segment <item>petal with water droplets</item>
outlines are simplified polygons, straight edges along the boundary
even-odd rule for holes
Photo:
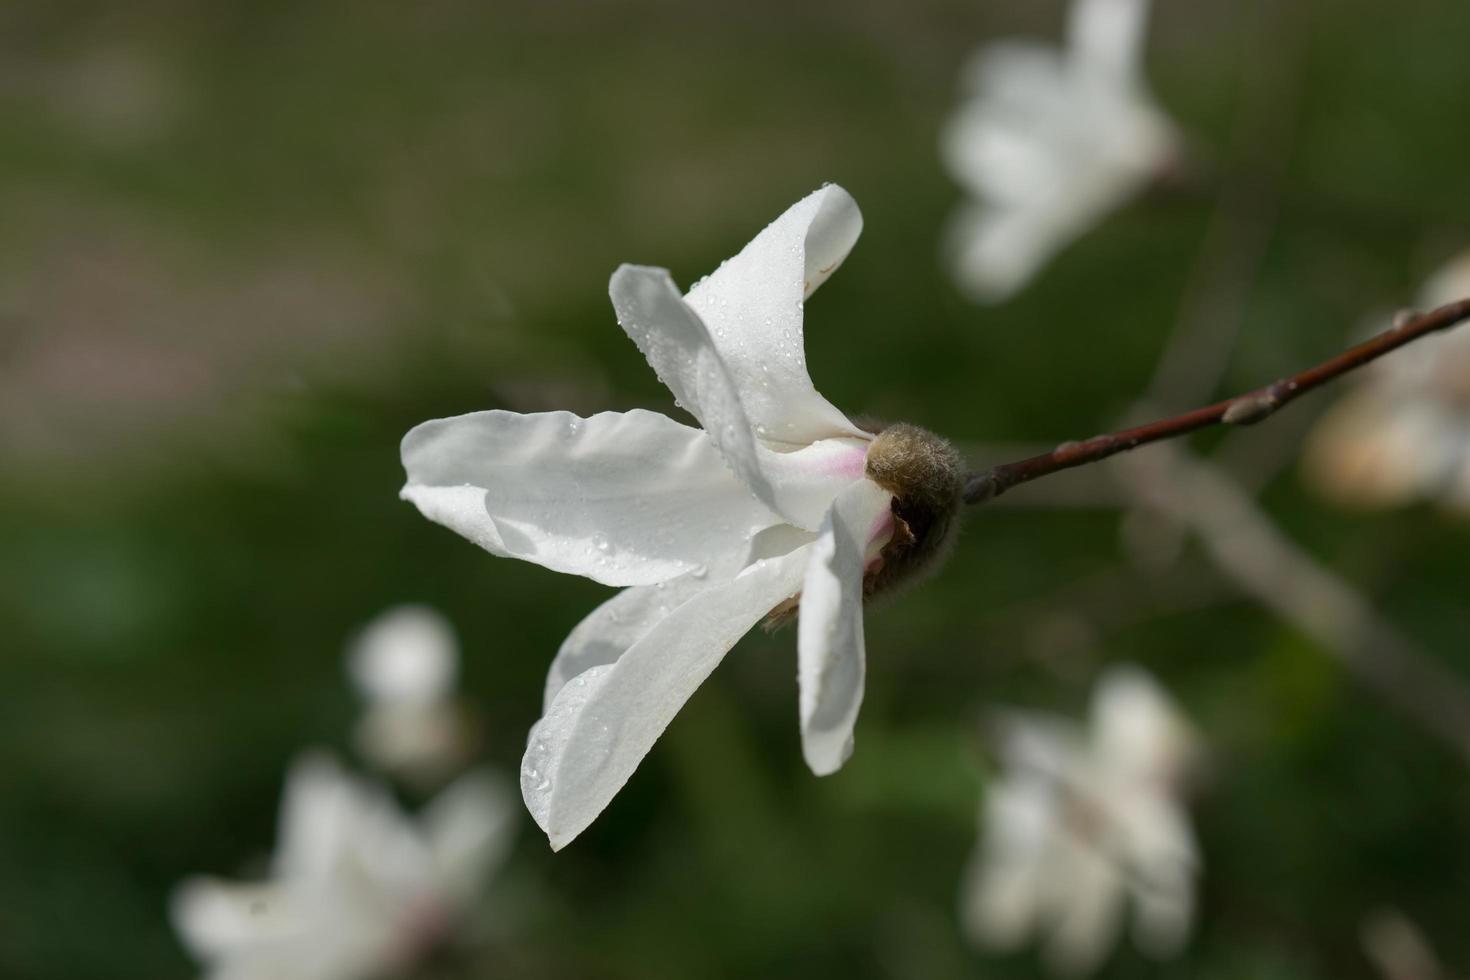
[[[854,727],[864,692],[865,658],[863,623],[864,574],[868,545],[886,528],[891,532],[891,495],[870,481],[861,479],[838,495],[829,512],[811,552],[802,591],[798,629],[798,654],[799,706],[804,758],[814,773],[824,775],[836,772],[851,754]]]
[[[779,520],[731,474],[705,433],[651,412],[604,413],[585,419],[563,412],[522,415],[498,410],[423,423],[404,437],[402,454],[409,481],[401,494],[429,517],[497,554],[515,557],[612,585],[641,585],[671,579],[743,547],[752,532]]]
[[[612,663],[591,667],[560,688],[542,719],[531,730],[521,772],[522,790],[529,811],[557,850],[579,835],[610,802],[681,707],[739,639],[774,607],[799,590],[809,545],[779,558],[760,560],[732,579],[701,591],[671,611]]]
[[[815,390],[807,369],[804,340],[804,301],[842,263],[862,231],[862,215],[850,195],[840,187],[829,184],[796,203],[761,232],[742,251],[689,291],[686,299],[710,328],[712,339],[737,386],[750,419],[767,441],[800,445],[831,437],[861,434],[846,417]]]
[[[679,293],[666,270],[625,264],[613,275],[609,290],[621,324],[680,402],[694,414],[737,477],[772,510],[799,527],[814,531],[837,492],[862,475],[868,436],[840,435],[801,445],[788,441],[802,435],[799,415],[753,425],[743,401],[753,393],[748,387],[741,387],[703,321]],[[791,451],[772,451],[767,442]]]

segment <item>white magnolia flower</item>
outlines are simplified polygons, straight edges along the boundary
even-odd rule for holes
[[[404,968],[450,937],[480,896],[486,875],[502,860],[510,843],[512,811],[504,788],[484,774],[467,775],[435,798],[415,820],[405,816],[385,790],[346,773],[327,755],[309,754],[298,760],[289,774],[280,813],[277,845],[267,881],[239,883],[204,877],[187,880],[174,892],[171,915],[181,938],[214,980],[361,980]]]
[[[1002,301],[1021,289],[1050,258],[1169,167],[1179,142],[1174,125],[1154,101],[1142,75],[1142,50],[1148,0],[1074,0],[1070,13],[1068,50],[1021,41],[995,43],[978,50],[960,75],[965,100],[942,133],[941,152],[951,174],[973,198],[953,219],[949,237],[950,258],[957,283],[977,300]]]
[[[1343,504],[1370,507],[1398,506],[1420,499],[1436,499],[1451,509],[1470,513],[1470,331],[1463,327],[1418,341],[1363,369],[1357,384],[1323,416],[1308,443],[1305,458],[1306,474],[1323,494]],[[1418,299],[1425,310],[1470,297],[1470,251],[1453,259],[1426,283]]]
[[[442,615],[424,605],[403,605],[386,610],[366,626],[349,649],[348,673],[367,707],[353,734],[359,751],[377,766],[416,781],[434,781],[463,761],[470,747],[470,725],[465,709],[455,695],[459,656],[458,643],[452,627]]]
[[[401,452],[409,480],[402,494],[425,514],[498,555],[516,557],[627,589],[602,605],[572,631],[550,667],[541,721],[531,730],[521,783],[527,806],[556,849],[574,839],[603,810],[680,708],[740,637],[765,617],[799,611],[798,664],[800,723],[805,759],[818,775],[838,770],[849,754],[864,681],[863,598],[936,554],[958,505],[959,462],[947,444],[914,426],[898,425],[876,434],[853,423],[816,391],[808,375],[803,342],[803,303],[844,259],[861,231],[861,214],[847,192],[830,184],[791,207],[735,256],[683,296],[664,269],[624,265],[611,277],[610,294],[621,325],[701,429],[644,410],[579,417],[562,412],[527,415],[488,411],[423,424],[406,435]]]
[[[1156,683],[1138,668],[1110,669],[1095,691],[1089,732],[1083,732],[1066,720],[1034,715],[1012,715],[1005,728],[1001,753],[1007,770],[988,786],[982,816],[983,838],[967,869],[960,911],[968,934],[978,944],[1001,949],[1015,947],[1033,935],[1042,940],[1048,964],[1059,974],[1079,975],[1097,968],[1115,939],[1130,895],[1135,907],[1135,939],[1143,951],[1160,958],[1176,953],[1188,936],[1199,855],[1177,788],[1194,750],[1193,737]]]

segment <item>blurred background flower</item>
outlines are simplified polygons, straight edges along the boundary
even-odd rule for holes
[[[1051,257],[1166,170],[1177,153],[1179,141],[1172,122],[1153,100],[1143,77],[1143,47],[1149,0],[1073,0],[1069,11],[1066,49],[1015,40],[989,43],[972,56],[961,75],[963,102],[943,132],[941,151],[951,174],[973,199],[952,218],[949,236],[950,259],[957,284],[976,299],[1000,302],[1025,286]]]
[[[212,977],[269,980],[358,980],[407,971],[446,943],[459,939],[492,870],[505,856],[517,806],[507,787],[484,773],[466,775],[435,798],[415,821],[405,816],[385,790],[344,771],[328,754],[305,754],[292,765],[281,804],[277,843],[267,880],[237,884],[208,877],[189,879],[175,891],[172,910],[175,929]]]
[[[1385,360],[1363,375],[1314,428],[1303,463],[1314,487],[1335,503],[1360,507],[1400,506],[1416,500],[1432,500],[1455,512],[1470,512],[1470,332],[1454,331],[1412,346],[1399,357]],[[1417,297],[1422,308],[1429,309],[1470,296],[1470,253],[1460,252],[1430,278]]]
[[[364,627],[349,651],[348,672],[366,707],[353,732],[357,750],[377,767],[418,785],[432,785],[461,765],[475,746],[474,718],[455,692],[460,652],[452,626],[441,614],[424,605],[402,605],[385,610]]]
[[[986,787],[981,844],[970,863],[961,899],[961,916],[972,939],[981,945],[1009,949],[1035,934],[1044,944],[1047,965],[1063,976],[1092,973],[1104,960],[1131,905],[1138,945],[1153,958],[1178,956],[1191,927],[1200,857],[1181,796],[1188,766],[1197,753],[1193,734],[1153,679],[1135,667],[1112,667],[1098,682],[1086,732],[1064,719],[1018,714],[1004,717],[999,752],[1006,771]]]
[[[550,4],[20,0],[0,5],[0,869],[0,976],[56,980],[186,977],[196,968],[165,914],[175,884],[200,869],[267,882],[270,868],[239,865],[274,837],[281,777],[306,744],[347,755],[369,706],[342,680],[341,639],[381,610],[412,598],[448,615],[463,647],[456,696],[475,710],[484,764],[513,773],[539,710],[549,656],[609,589],[482,554],[399,503],[398,439],[415,422],[467,412],[664,408],[667,396],[615,328],[605,283],[621,261],[657,262],[690,283],[781,208],[828,180],[862,201],[865,234],[805,319],[808,354],[833,405],[920,424],[962,443],[976,464],[1110,427],[1148,392],[1167,411],[1254,386],[1331,353],[1366,310],[1393,309],[1470,236],[1468,6],[1460,0],[1210,0],[1153,6],[1147,25],[1147,90],[1202,164],[1189,185],[1139,196],[1050,256],[1034,287],[978,312],[938,258],[940,236],[963,196],[936,150],[972,51],[1010,38],[1067,39],[1071,3],[1049,1],[693,5],[654,0]],[[1137,659],[1175,695],[1212,746],[1212,791],[1194,826],[1205,861],[1190,942],[1166,969],[1204,979],[1342,980],[1380,975],[1359,941],[1365,915],[1400,908],[1452,975],[1470,963],[1470,785],[1462,751],[1376,685],[1409,677],[1364,638],[1365,609],[1452,678],[1470,676],[1465,566],[1470,527],[1432,507],[1339,512],[1293,476],[1304,432],[1332,400],[1327,394],[1255,429],[1194,439],[1177,484],[1168,466],[1082,472],[1020,488],[969,517],[943,575],[864,614],[869,659],[856,756],[834,777],[815,781],[799,759],[791,637],[752,636],[682,711],[607,813],[561,855],[530,839],[495,874],[475,913],[505,925],[467,958],[418,965],[432,978],[1036,977],[1044,967],[1029,949],[1002,957],[969,948],[954,903],[985,782],[972,719],[995,703],[1072,715],[1107,662]],[[1119,942],[1101,974],[1153,977],[1161,967]],[[1186,307],[1207,312],[1177,347],[1171,327]],[[404,814],[427,802],[410,784]]]

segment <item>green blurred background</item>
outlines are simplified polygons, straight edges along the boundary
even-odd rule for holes
[[[809,358],[818,387],[844,409],[922,423],[972,447],[1078,437],[1111,425],[1142,391],[1194,278],[1223,182],[1247,187],[1268,228],[1259,264],[1234,292],[1243,327],[1224,387],[1250,387],[1334,351],[1368,311],[1402,305],[1437,261],[1470,243],[1470,7],[1461,0],[1203,0],[1161,3],[1150,32],[1149,73],[1162,102],[1192,137],[1203,177],[1126,208],[1067,252],[1013,303],[988,309],[962,302],[938,262],[939,233],[958,197],[935,146],[964,57],[988,38],[1059,35],[1064,9],[1052,0],[887,3],[318,3],[143,0],[130,4],[16,0],[0,7],[0,891],[0,977],[153,979],[193,974],[164,917],[169,887],[187,872],[231,874],[270,845],[283,767],[303,745],[343,745],[357,709],[340,670],[347,635],[389,603],[424,600],[449,614],[464,639],[466,686],[487,717],[487,756],[513,774],[557,644],[605,589],[480,552],[399,503],[398,437],[417,421],[477,409],[672,409],[668,395],[615,324],[603,284],[620,261],[666,265],[687,285],[822,181],[841,182],[865,211],[864,239],[807,310]],[[792,633],[751,635],[695,697],[604,816],[568,850],[553,857],[529,820],[495,893],[500,939],[444,976],[933,978],[1037,975],[1034,955],[980,956],[962,943],[953,907],[987,768],[978,723],[987,706],[1016,703],[1079,713],[1101,663],[1133,659],[1156,671],[1210,740],[1212,766],[1196,811],[1205,857],[1200,925],[1185,958],[1160,968],[1123,945],[1103,976],[1333,978],[1371,975],[1357,938],[1364,915],[1390,904],[1417,921],[1450,964],[1470,964],[1470,776],[1461,759],[1356,684],[1310,642],[1223,584],[1192,545],[1163,572],[1127,557],[1117,508],[999,506],[970,513],[954,558],[940,577],[869,616],[869,685],[854,758],[838,776],[817,781],[800,763]],[[1429,507],[1387,514],[1337,513],[1311,496],[1288,466],[1263,491],[1270,514],[1437,657],[1470,677],[1469,526]],[[1267,429],[1231,437],[1292,442],[1330,394]]]

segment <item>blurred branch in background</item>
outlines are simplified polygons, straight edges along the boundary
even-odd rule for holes
[[[1195,533],[1219,567],[1241,587],[1339,659],[1354,675],[1419,724],[1450,743],[1470,765],[1470,692],[1459,678],[1423,652],[1375,611],[1370,601],[1284,536],[1246,494],[1213,466],[1194,457],[1182,447],[1170,446],[1117,460],[1113,469],[1142,502],[1177,519]]]

